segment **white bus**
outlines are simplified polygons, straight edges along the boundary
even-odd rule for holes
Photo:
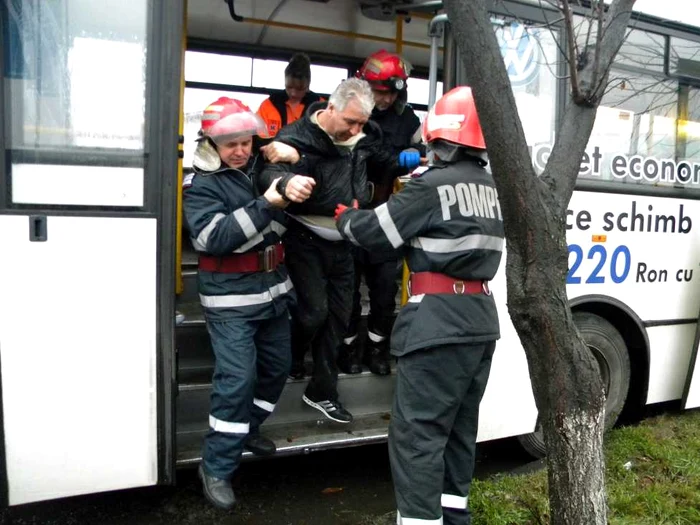
[[[366,56],[382,47],[402,53],[416,67],[409,83],[409,100],[422,115],[430,98],[429,67],[448,88],[464,78],[448,28],[435,1],[183,0],[0,0],[0,98],[4,125],[0,126],[0,462],[0,497],[10,505],[123,488],[173,483],[177,466],[197,464],[206,430],[213,360],[196,293],[196,262],[181,220],[181,172],[190,166],[200,111],[220,94],[239,98],[255,109],[271,90],[283,88],[283,69],[293,51],[306,51],[312,59],[312,90],[325,95],[356,70]],[[616,64],[569,211],[570,299],[579,325],[598,361],[608,390],[610,425],[623,408],[680,399],[687,408],[700,405],[695,355],[700,293],[700,96],[700,29],[640,14]],[[493,21],[509,71],[535,166],[545,164],[566,95],[565,66],[555,39],[562,27],[547,28],[555,14],[531,2],[507,0],[493,4]],[[306,381],[291,379],[264,431],[276,441],[280,455],[385,441],[394,381],[365,372],[338,379],[343,402],[357,419],[348,429],[320,419],[300,401]],[[535,454],[543,451],[525,356],[506,312],[504,267],[491,287],[499,301],[502,331],[482,409],[479,440],[516,436]],[[175,326],[175,309],[185,314],[184,323]],[[432,85],[439,96],[442,82]]]

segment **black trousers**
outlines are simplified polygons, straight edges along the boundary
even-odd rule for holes
[[[314,400],[337,400],[337,382],[338,370],[336,362],[338,348],[346,331],[350,319],[354,278],[353,260],[349,245],[344,241],[327,241],[306,230],[302,225],[290,227],[285,237],[285,263],[297,294],[297,305],[292,311],[292,349],[294,360],[301,360],[310,347],[314,363],[312,376],[305,393]]]
[[[367,326],[369,331],[387,338],[390,335],[394,319],[396,304],[396,297],[398,290],[398,279],[400,274],[398,254],[392,253],[381,257],[377,257],[363,249],[357,248],[353,252],[355,275],[352,314],[346,337],[351,337],[357,335],[359,322],[362,313],[360,288],[363,275],[368,288],[370,307]]]
[[[402,519],[439,520],[442,515],[444,525],[469,525],[471,521],[468,505],[468,497],[474,467],[479,407],[488,379],[495,346],[494,342],[469,345],[446,345],[413,352],[398,359],[396,387],[389,433],[389,453],[400,524]]]

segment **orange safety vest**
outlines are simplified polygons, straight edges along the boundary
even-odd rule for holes
[[[271,95],[263,101],[256,113],[262,118],[266,125],[269,139],[275,137],[281,128],[301,118],[307,107],[313,103],[324,99],[309,91],[302,99],[300,103],[293,107],[289,102],[289,98],[284,90]]]

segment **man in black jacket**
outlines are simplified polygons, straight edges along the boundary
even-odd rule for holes
[[[495,302],[488,285],[499,267],[504,245],[503,219],[493,178],[486,168],[485,145],[470,88],[458,87],[444,95],[429,113],[423,128],[425,140],[438,159],[434,166],[374,210],[355,210],[339,204],[336,214],[339,233],[354,243],[371,250],[404,246],[411,273],[408,302],[400,312],[392,331],[391,352],[398,358],[397,379],[389,433],[389,452],[398,511],[397,524],[420,523],[469,525],[468,496],[473,472],[480,402],[488,380],[495,343],[499,336],[499,321]]]
[[[314,362],[313,374],[303,397],[304,402],[323,413],[328,418],[341,423],[349,423],[354,419],[338,400],[337,383],[338,371],[336,361],[338,348],[350,319],[354,278],[353,260],[349,246],[338,233],[333,218],[337,202],[350,205],[355,201],[361,208],[370,204],[371,194],[367,173],[369,164],[381,165],[387,170],[395,169],[400,159],[384,152],[381,146],[381,131],[377,125],[369,121],[374,102],[370,86],[363,80],[352,78],[341,83],[331,96],[328,103],[314,103],[303,118],[283,129],[275,139],[294,148],[298,153],[295,164],[268,164],[258,178],[258,186],[263,189],[279,176],[278,192],[290,201],[287,212],[291,219],[284,239],[287,267],[297,290],[298,304],[293,313],[292,346],[297,376],[306,349],[310,346]]]
[[[348,331],[339,352],[338,365],[342,372],[356,374],[362,371],[361,362],[365,363],[371,372],[378,375],[388,375],[391,371],[389,356],[389,338],[395,312],[399,273],[399,253],[392,249],[370,251],[355,247],[355,287],[353,297],[353,309]],[[355,76],[368,81],[372,89],[375,105],[371,118],[382,130],[384,149],[396,155],[412,155],[415,159],[419,159],[420,127],[420,121],[407,101],[407,81],[412,66],[398,55],[381,49],[368,57]],[[390,171],[370,169],[369,180],[374,184],[373,207],[385,203],[391,195],[395,178],[406,173],[407,169]],[[363,345],[359,339],[358,327],[362,312],[360,288],[363,276],[369,292],[369,313],[367,319],[367,338]],[[360,350],[364,346],[364,353],[361,360]]]

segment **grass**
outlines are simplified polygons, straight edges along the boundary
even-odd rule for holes
[[[672,415],[664,415],[646,420],[638,425],[616,429],[609,433],[605,441],[606,465],[606,486],[609,506],[608,519],[610,525],[700,525],[700,410]],[[517,476],[502,475],[486,480],[473,482],[470,499],[474,525],[544,525],[548,523],[547,477],[545,470],[532,474]]]
[[[610,525],[700,525],[700,409],[681,413],[665,415],[647,419],[637,425],[615,429],[606,436],[606,485],[609,510],[608,521]],[[545,525],[549,523],[546,470],[524,475],[499,475],[486,480],[474,480],[469,499],[473,525]],[[361,525],[393,525],[395,521],[395,510],[381,517],[367,518]]]

